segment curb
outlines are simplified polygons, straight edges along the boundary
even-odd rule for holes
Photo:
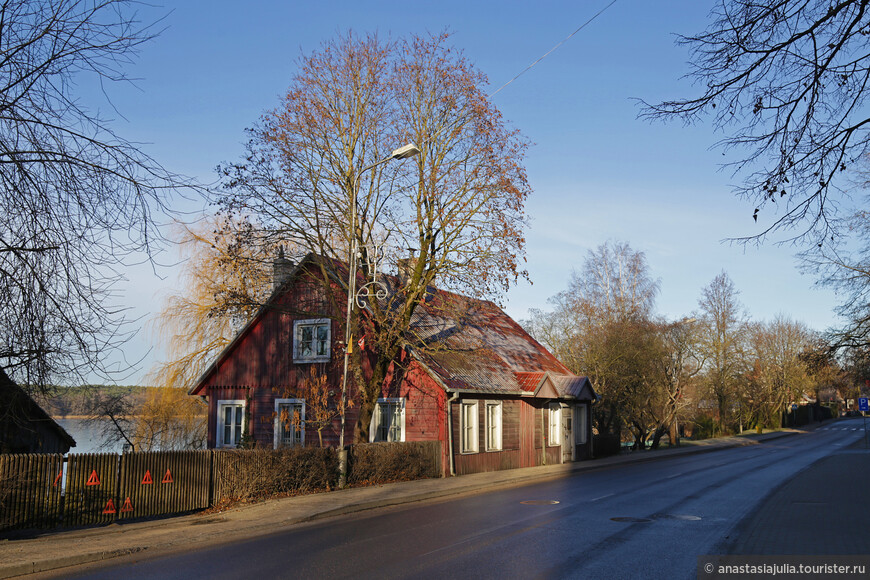
[[[101,552],[80,554],[40,561],[19,564],[4,568],[0,568],[0,578],[8,578],[30,574],[40,573],[71,566],[81,565],[128,555],[144,551],[148,547],[135,547]]]

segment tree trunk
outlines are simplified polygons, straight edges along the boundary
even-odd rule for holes
[[[670,431],[665,427],[661,426],[656,429],[653,436],[652,449],[658,449],[660,444],[661,437],[667,432],[670,433]],[[670,444],[673,445],[673,443]]]
[[[669,446],[679,446],[679,431],[677,419],[676,418],[672,420],[668,430],[669,440]]]
[[[370,427],[373,414],[378,398],[380,398],[383,386],[389,367],[392,362],[392,357],[378,356],[372,366],[372,375],[370,379],[366,381],[366,386],[360,405],[360,409],[355,430],[354,443],[367,443],[370,439]]]

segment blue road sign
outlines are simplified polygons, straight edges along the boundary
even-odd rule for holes
[[[870,411],[870,404],[868,404],[868,398],[866,397],[860,397],[858,401],[859,401],[859,410],[863,412],[865,412]]]

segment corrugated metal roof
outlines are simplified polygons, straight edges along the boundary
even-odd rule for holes
[[[587,377],[572,375],[568,376],[564,375],[550,375],[550,378],[553,382],[558,393],[562,396],[593,399],[596,396]]]
[[[547,375],[545,372],[517,372],[516,377],[522,390],[533,393],[541,383]]]
[[[432,296],[416,309],[412,321],[409,338],[419,358],[448,388],[492,394],[533,394],[545,377],[549,377],[560,396],[575,397],[580,394],[586,378],[574,375],[500,308],[492,302],[475,299],[433,288]]]

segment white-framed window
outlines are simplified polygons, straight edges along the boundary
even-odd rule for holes
[[[478,401],[462,401],[460,405],[460,453],[477,453],[479,436],[478,425]]]
[[[485,429],[486,451],[498,451],[502,450],[502,402],[498,401],[487,401],[485,405]]]
[[[274,448],[293,446],[303,446],[305,433],[305,399],[292,399],[282,398],[275,400],[274,441]]]
[[[294,320],[293,343],[293,363],[326,362],[330,361],[331,329],[331,319]]]
[[[380,398],[377,402],[372,417],[369,438],[371,442],[400,442],[405,441],[405,398]]]
[[[574,407],[574,415],[575,419],[574,424],[574,439],[575,445],[581,445],[587,443],[587,406],[584,404],[579,404]]]
[[[216,448],[233,448],[239,446],[244,429],[244,424],[245,400],[219,400],[217,403],[217,421],[216,444]]]
[[[548,444],[551,446],[557,446],[561,444],[561,406],[557,403],[551,403],[548,408],[549,419],[548,424]]]

